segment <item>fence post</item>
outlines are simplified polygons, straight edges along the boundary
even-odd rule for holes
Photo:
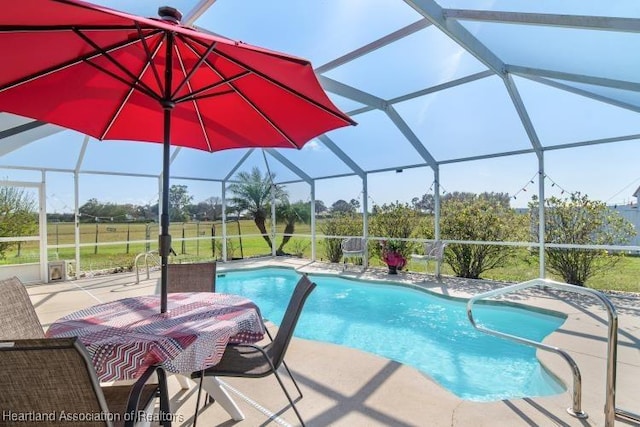
[[[150,223],[146,223],[145,232],[145,238],[146,242],[145,247],[145,252],[149,252],[150,250],[150,241],[149,243],[151,231],[150,229],[151,227]]]
[[[129,242],[130,238],[130,223],[128,223],[127,226],[127,239],[126,250],[126,254],[129,254],[130,246]]]
[[[212,256],[214,260],[216,259],[215,240],[215,224],[212,223],[211,230],[211,236],[212,236],[211,240]]]
[[[98,254],[98,244],[97,246],[98,240],[98,236],[99,232],[98,227],[98,223],[96,223],[95,239],[94,254]]]
[[[196,224],[196,238],[197,236],[196,245],[196,256],[200,257],[199,256],[199,239],[200,233],[199,231],[200,221],[197,221]]]
[[[181,254],[186,254],[185,247],[185,224],[183,221],[182,226],[182,239],[183,239],[181,243]]]

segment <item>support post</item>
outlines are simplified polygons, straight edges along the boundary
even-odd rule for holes
[[[311,230],[311,259],[314,263],[317,259],[316,248],[316,211],[315,206],[316,202],[315,181],[314,179],[310,184],[310,188],[311,202],[310,206]]]
[[[539,218],[539,226],[538,230],[539,238],[538,240],[539,244],[539,277],[544,280],[546,272],[545,257],[545,240],[546,230],[545,221],[546,223],[545,214],[545,185],[544,152],[538,152],[538,166],[539,170],[538,174],[539,200],[538,214]]]
[[[435,241],[441,240],[440,229],[440,187],[439,183],[440,179],[439,166],[435,165],[433,168],[434,174],[434,237]],[[441,261],[436,260],[435,264],[436,264],[435,274],[439,279],[441,276]]]
[[[222,210],[222,246],[222,258],[223,262],[227,262],[227,226],[226,222],[227,218],[226,213],[226,185],[225,181],[221,181],[222,190],[221,188],[222,202],[221,208]]]
[[[365,239],[365,243],[363,259],[363,267],[365,270],[368,266],[368,253],[369,255],[368,242],[369,235],[368,226],[368,176],[365,172],[362,177],[363,189],[363,201],[362,205],[363,213],[362,215],[363,219],[363,238]]]

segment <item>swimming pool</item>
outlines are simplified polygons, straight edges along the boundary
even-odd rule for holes
[[[318,285],[308,299],[294,334],[302,338],[333,343],[363,350],[415,367],[461,398],[476,401],[491,401],[514,398],[551,395],[563,392],[565,388],[540,365],[535,356],[535,349],[478,332],[470,324],[466,315],[466,301],[442,297],[408,287],[360,281],[321,275],[309,277]],[[215,291],[244,295],[258,304],[264,316],[279,325],[293,289],[300,277],[295,271],[281,268],[267,268],[256,270],[234,271],[218,275]],[[490,328],[540,341],[563,323],[565,318],[511,306],[475,305],[474,315],[479,323]]]

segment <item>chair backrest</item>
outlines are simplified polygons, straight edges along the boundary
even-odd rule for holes
[[[0,340],[22,339],[35,338],[44,338],[45,334],[24,284],[16,277],[11,278],[0,281]]]
[[[2,389],[0,396],[0,408],[9,409],[15,414],[31,414],[46,418],[42,420],[42,425],[56,426],[69,425],[69,420],[60,415],[88,414],[86,415],[105,414],[100,420],[83,420],[75,425],[92,426],[112,426],[111,420],[107,415],[109,410],[94,370],[83,345],[74,337],[72,338],[61,338],[0,341],[0,382]],[[37,425],[37,422],[22,424],[18,421],[15,425]],[[10,422],[2,425],[14,425]]]
[[[168,264],[168,270],[167,291],[170,293],[185,292],[215,292],[216,268],[216,262],[207,262],[203,263],[175,264]]]
[[[291,297],[283,318],[276,335],[268,350],[268,353],[272,360],[273,365],[277,369],[281,364],[292,337],[295,328],[304,305],[309,295],[316,286],[306,275],[304,275],[298,282]]]
[[[444,256],[444,251],[446,247],[446,243],[439,241],[431,242],[425,243],[424,248],[424,254],[430,256],[438,260],[442,260]]]
[[[341,242],[341,248],[343,252],[364,252],[365,240],[362,238],[358,238],[353,237],[345,239]]]

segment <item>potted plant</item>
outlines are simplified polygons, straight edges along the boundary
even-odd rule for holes
[[[387,264],[389,270],[389,274],[397,274],[397,270],[402,269],[406,265],[407,261],[401,251],[402,243],[393,239],[388,241],[382,241],[381,244],[382,248],[381,255],[382,260]]]

